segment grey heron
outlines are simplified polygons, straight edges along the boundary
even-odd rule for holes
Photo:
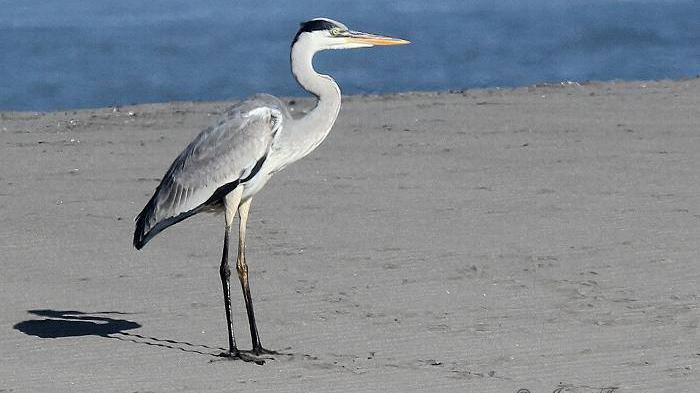
[[[224,119],[214,126],[204,129],[175,159],[157,187],[153,195],[136,219],[133,243],[136,249],[141,249],[151,239],[164,229],[200,212],[224,211],[225,221],[223,253],[220,268],[228,332],[229,350],[221,356],[262,363],[260,355],[276,353],[263,348],[257,329],[250,291],[245,251],[246,225],[252,199],[275,173],[312,152],[328,135],[338,115],[341,104],[341,93],[337,84],[330,76],[317,73],[312,64],[313,55],[321,50],[363,48],[378,45],[398,45],[410,43],[405,40],[349,30],[344,24],[327,18],[316,18],[301,24],[291,46],[291,70],[298,83],[317,99],[315,107],[302,117],[293,119],[288,108],[278,98],[265,94],[259,94],[225,111]],[[231,315],[230,278],[231,272],[228,259],[229,237],[236,213],[239,217],[239,241],[236,267],[246,306],[253,351],[240,352],[236,344]]]

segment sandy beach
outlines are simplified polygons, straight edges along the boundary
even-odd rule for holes
[[[215,357],[227,343],[219,273],[224,217],[202,213],[162,232],[142,252],[132,248],[133,219],[147,201],[171,161],[201,129],[215,122],[230,102],[157,104],[51,113],[0,112],[2,155],[0,170],[0,300],[0,392],[421,392],[605,392],[693,392],[700,382],[700,333],[698,240],[700,236],[700,78],[679,81],[575,83],[518,88],[346,97],[334,131],[313,154],[276,175],[253,201],[248,232],[248,264],[262,344],[285,353],[261,366]],[[233,291],[236,335],[242,349],[251,348],[242,297],[237,285]],[[293,99],[296,113],[310,107],[310,99]]]

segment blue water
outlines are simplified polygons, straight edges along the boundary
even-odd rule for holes
[[[342,21],[354,29],[403,37],[414,42],[410,46],[326,52],[317,56],[316,68],[335,77],[345,94],[526,85],[545,81],[679,78],[700,75],[700,3],[696,0],[551,0],[507,1],[425,0],[388,1],[354,0],[299,1],[173,0],[36,0],[32,1],[0,0],[0,109],[47,110],[181,100],[220,100],[243,97],[262,91],[286,96],[303,94],[290,75],[288,60],[289,43],[300,21],[323,15]]]

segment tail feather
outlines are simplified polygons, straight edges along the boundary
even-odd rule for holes
[[[166,218],[157,221],[157,211],[156,200],[158,193],[157,191],[141,212],[136,218],[135,230],[133,240],[134,247],[138,250],[142,249],[150,240],[166,228],[179,222],[199,212],[203,209],[203,204],[194,209],[180,213],[176,216]]]
[[[143,248],[145,245],[155,234],[151,235],[152,230],[148,224],[155,212],[155,208],[154,204],[155,194],[135,219],[135,228],[133,242],[134,247],[139,250]]]

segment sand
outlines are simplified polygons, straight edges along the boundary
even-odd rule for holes
[[[0,300],[0,392],[221,392],[225,391],[362,392],[553,392],[692,392],[700,381],[700,345],[698,304],[700,215],[700,78],[681,81],[569,84],[509,89],[346,97],[334,131],[314,153],[275,176],[253,202],[249,225],[248,252],[252,289],[263,345],[286,352],[262,366],[215,357],[227,343],[218,268],[223,235],[223,216],[200,214],[164,231],[141,251],[132,249],[133,217],[140,211],[173,158],[199,130],[214,122],[229,103],[175,103],[50,113],[1,113],[2,163],[0,170]],[[234,280],[235,328],[241,348],[251,348],[242,297]],[[308,107],[309,100],[296,99],[296,112]]]

